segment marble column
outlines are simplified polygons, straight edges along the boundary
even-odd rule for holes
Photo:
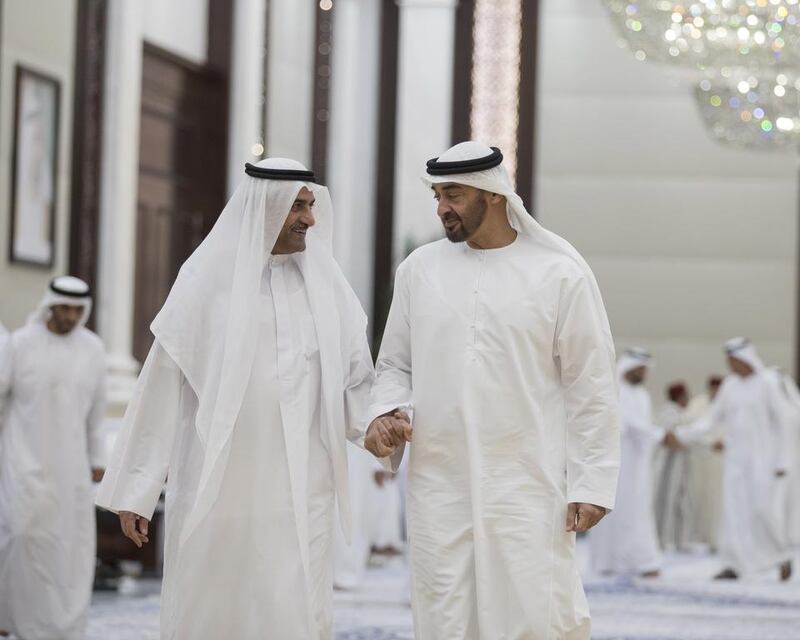
[[[309,166],[311,162],[313,124],[312,115],[313,103],[316,13],[317,3],[304,0],[270,0],[270,10],[267,42],[268,56],[266,120],[266,145],[267,155],[293,158]]]
[[[375,185],[375,173],[377,150],[378,96],[378,78],[380,59],[379,41],[381,12],[380,3],[373,0],[335,0],[332,63],[327,179],[334,205],[334,254],[366,310],[372,310]]]
[[[456,0],[397,0],[400,11],[397,136],[395,175],[394,230],[394,257],[396,262],[403,258],[407,247],[426,243],[443,235],[430,192],[420,183],[420,176],[424,173],[425,161],[451,146],[453,53],[454,47]]]
[[[104,342],[108,353],[109,383],[108,394],[110,415],[120,414],[130,397],[139,367],[132,354],[138,175],[142,64],[142,7],[138,1],[109,2],[105,80],[103,138],[103,164],[101,175],[100,231],[97,304],[98,331]]]
[[[263,73],[265,37],[266,0],[237,0],[234,5],[234,26],[231,78],[229,132],[227,192],[231,195],[244,174],[244,162],[256,162],[261,156],[260,149],[254,147],[258,144],[263,145],[262,116],[264,105],[261,101]]]

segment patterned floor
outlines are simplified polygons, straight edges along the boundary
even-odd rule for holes
[[[714,582],[709,579],[720,567],[714,558],[700,555],[673,555],[668,558],[661,578],[649,581],[587,577],[585,584],[593,615],[593,640],[800,640],[800,578],[781,584],[774,575],[766,575],[740,582]],[[404,565],[399,560],[383,567],[371,569],[364,587],[356,592],[336,592],[336,640],[409,640],[413,638],[407,594],[408,584]],[[98,594],[92,604],[89,640],[158,640],[158,585],[150,582],[137,584],[138,592],[132,595]]]

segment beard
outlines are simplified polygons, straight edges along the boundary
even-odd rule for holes
[[[488,204],[479,192],[475,197],[475,200],[465,207],[464,211],[460,215],[453,212],[445,216],[442,221],[448,240],[454,243],[463,242],[467,240],[474,234],[484,221],[488,208]],[[450,227],[446,226],[449,224],[453,225]]]

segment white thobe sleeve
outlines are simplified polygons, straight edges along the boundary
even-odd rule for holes
[[[166,479],[170,459],[180,420],[180,407],[181,389],[184,379],[181,371],[157,341],[149,353],[139,377],[135,391],[125,414],[121,431],[117,437],[110,463],[100,486],[96,502],[101,507],[114,512],[129,511],[151,520]]]
[[[772,449],[775,453],[775,458],[773,462],[775,470],[789,471],[791,463],[791,454],[793,448],[790,428],[788,422],[788,399],[778,384],[782,384],[782,380],[776,380],[776,382],[768,381],[767,388],[767,398],[770,420],[770,430],[774,439],[774,445]]]
[[[646,416],[622,415],[620,421],[622,432],[629,436],[633,436],[638,441],[648,441],[659,442],[663,440],[667,432],[667,428],[651,423]]]
[[[710,446],[715,438],[713,436],[715,431],[724,420],[725,394],[725,388],[723,387],[712,402],[708,411],[702,416],[696,420],[688,424],[677,427],[674,432],[679,441],[684,445],[695,444]]]
[[[377,417],[399,408],[410,411],[412,405],[411,342],[409,312],[409,286],[404,262],[396,271],[393,297],[376,366],[376,378],[371,390],[367,425]],[[390,458],[382,460],[384,466],[396,472],[402,460],[406,443],[402,443]]]
[[[582,278],[577,281],[565,285],[560,298],[554,348],[554,355],[559,364],[566,412],[566,442],[567,500],[571,503],[588,503],[610,509],[614,506],[620,455],[620,442],[616,384],[613,350],[605,316],[605,311],[595,298],[589,282]]]
[[[98,367],[98,377],[92,400],[92,404],[87,419],[88,451],[91,468],[104,468],[106,464],[106,456],[104,422],[106,410],[106,385],[105,362],[105,352],[100,352]]]
[[[356,338],[356,343],[351,350],[349,366],[349,374],[345,390],[346,436],[348,440],[363,448],[364,437],[367,425],[365,418],[369,401],[370,390],[374,380],[374,367],[365,331]]]

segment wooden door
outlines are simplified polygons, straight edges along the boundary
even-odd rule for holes
[[[225,204],[227,141],[227,86],[225,77],[217,71],[195,65],[150,45],[145,45],[143,61],[142,106],[141,116],[134,325],[134,357],[143,362],[152,343],[150,323],[163,304],[181,265],[207,234]]]

